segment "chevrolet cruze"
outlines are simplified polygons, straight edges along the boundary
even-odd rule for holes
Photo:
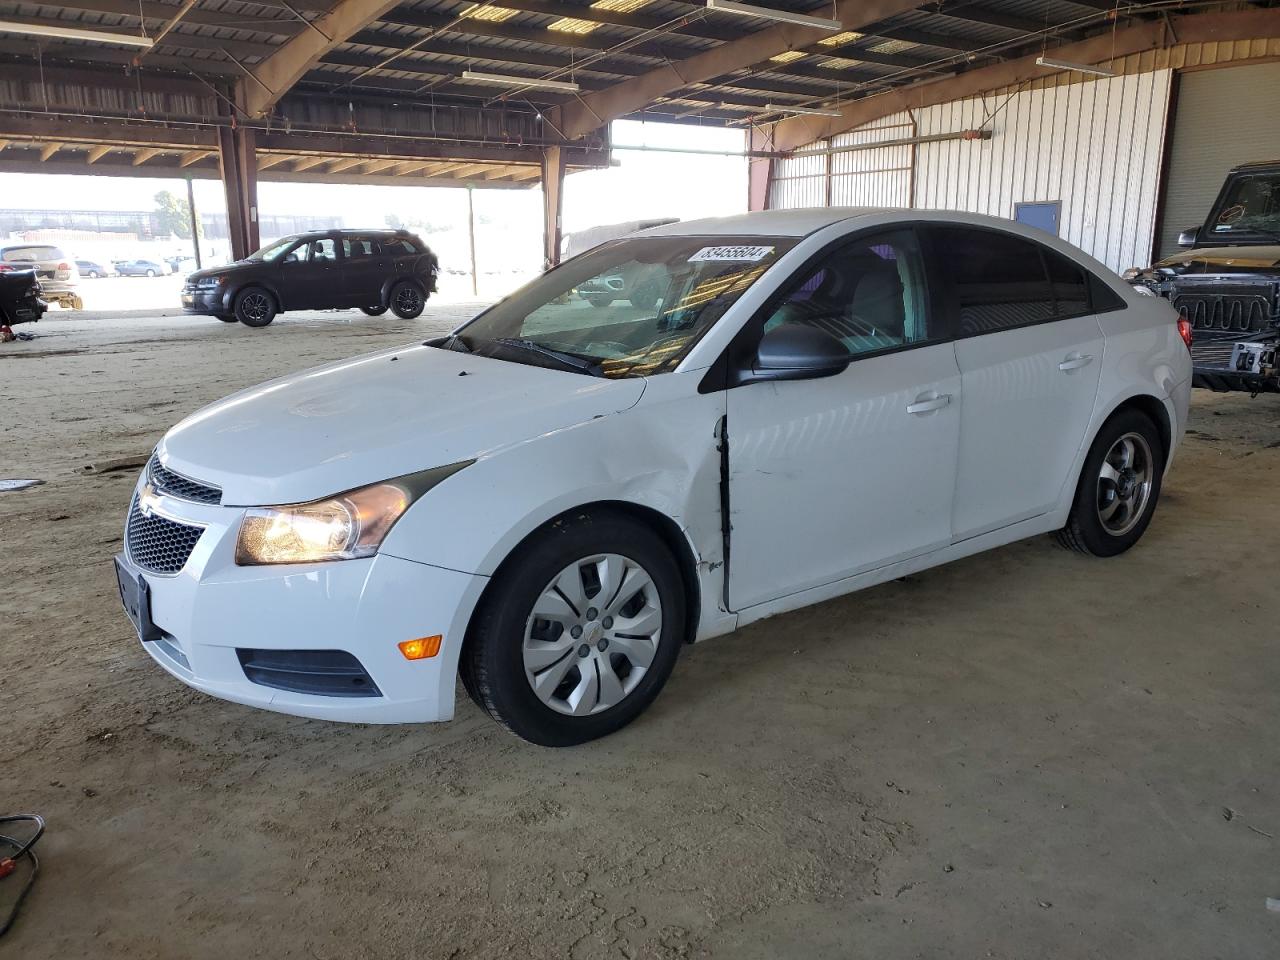
[[[1052,532],[1067,546],[1102,558],[1124,553],[1148,528],[1186,419],[1190,388],[1189,331],[1165,301],[1144,295],[1062,240],[1007,221],[958,213],[865,209],[790,210],[660,226],[576,256],[442,338],[307,370],[233,395],[188,417],[163,436],[134,491],[116,569],[123,603],[149,654],[177,679],[222,699],[309,717],[366,722],[445,721],[453,716],[458,675],[474,701],[516,734],[542,745],[576,744],[622,728],[658,697],[683,644],[1025,537]],[[658,294],[596,307],[571,293],[602,278],[641,272],[654,279]]]

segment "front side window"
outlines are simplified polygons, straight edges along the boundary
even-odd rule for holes
[[[335,245],[333,238],[323,238],[310,242],[309,247],[309,260],[314,263],[334,263],[336,258]]]
[[[673,369],[699,339],[796,241],[793,237],[637,237],[600,246],[543,275],[476,318],[444,345],[517,362],[568,369],[610,378],[652,375]]]
[[[1275,171],[1266,173],[1239,175],[1231,182],[1221,204],[1211,217],[1212,231],[1215,237],[1235,235],[1261,237],[1269,239],[1280,238],[1280,172]]]
[[[958,315],[960,336],[972,336],[1057,319],[1054,291],[1038,244],[1022,238],[996,231],[954,227],[937,227],[934,231],[936,258]]]
[[[249,255],[246,259],[252,261],[258,261],[275,262],[284,256],[297,242],[297,236],[284,238],[266,246]]]
[[[837,339],[855,356],[905,347],[938,339],[938,331],[932,328],[929,315],[923,262],[914,232],[907,230],[864,237],[842,246],[825,256],[816,266],[803,272],[765,319],[763,333],[784,324],[802,324],[820,329]]]

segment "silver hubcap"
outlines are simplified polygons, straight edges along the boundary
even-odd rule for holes
[[[1104,458],[1100,469],[1097,487],[1097,505],[1098,515],[1104,529],[1113,536],[1121,536],[1129,532],[1143,516],[1149,502],[1154,476],[1154,464],[1150,446],[1144,437],[1136,433],[1126,433],[1114,443]]]
[[[264,295],[256,294],[250,294],[244,298],[242,306],[244,314],[251,320],[262,320],[267,314],[269,305],[267,299]]]
[[[618,704],[634,691],[653,662],[662,631],[662,609],[656,586],[648,573],[636,562],[614,553],[586,557],[565,567],[541,592],[528,620],[522,647],[524,668],[531,687],[542,702],[561,714],[580,716],[601,712]]]

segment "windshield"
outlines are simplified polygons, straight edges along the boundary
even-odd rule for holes
[[[261,248],[244,259],[251,261],[263,261],[272,262],[281,256],[297,241],[297,237],[287,237]]]
[[[3,253],[3,259],[8,262],[35,262],[44,260],[59,259],[63,257],[61,250],[52,246],[42,246],[35,245],[31,246],[6,248]]]
[[[442,345],[512,361],[571,370],[611,378],[649,375],[672,369],[711,326],[783,254],[797,242],[795,238],[760,237],[638,237],[603,245],[550,271],[477,317]]]
[[[1229,186],[1223,201],[1212,220],[1212,230],[1215,237],[1227,234],[1260,234],[1269,238],[1280,236],[1280,170],[1260,174],[1238,176]]]

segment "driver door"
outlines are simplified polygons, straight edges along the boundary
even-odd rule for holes
[[[329,236],[302,243],[289,252],[280,262],[283,309],[323,309],[346,305],[341,303],[342,282],[334,239]]]
[[[852,359],[843,373],[818,379],[747,383],[727,390],[731,516],[729,606],[736,611],[948,546],[959,444],[960,374],[952,344],[930,303],[920,245],[914,230],[895,230],[846,242],[803,270],[757,320],[756,337],[785,323],[815,327],[842,342]]]

